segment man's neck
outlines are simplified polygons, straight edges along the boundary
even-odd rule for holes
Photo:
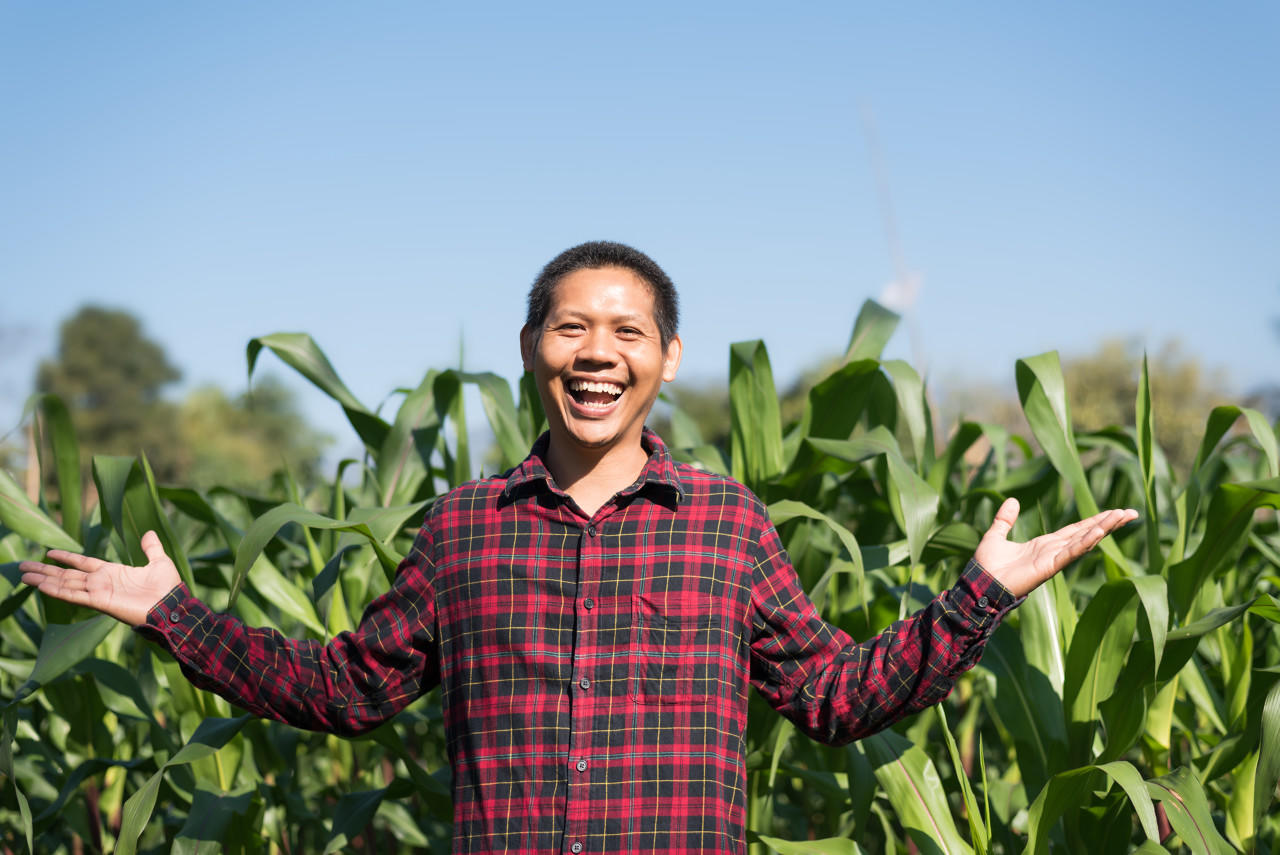
[[[633,483],[643,469],[648,456],[637,436],[636,442],[605,449],[582,448],[562,439],[559,443],[553,433],[550,440],[545,462],[557,486],[570,496],[588,517],[592,517],[610,498]]]

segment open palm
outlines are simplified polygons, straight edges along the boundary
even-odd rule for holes
[[[982,538],[974,558],[990,575],[998,580],[1015,596],[1024,596],[1099,543],[1107,534],[1137,518],[1137,510],[1115,509],[1104,511],[1058,530],[1019,544],[1007,539],[1020,512],[1017,499],[1009,498],[1001,505],[991,526]]]
[[[106,561],[85,555],[58,550],[50,550],[46,558],[64,566],[31,561],[20,562],[22,581],[48,595],[74,604],[88,606],[134,626],[145,623],[147,613],[181,581],[178,571],[154,532],[149,531],[141,538],[141,545],[148,562],[145,566],[137,567]]]

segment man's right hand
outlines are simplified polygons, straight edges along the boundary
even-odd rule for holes
[[[23,582],[38,589],[42,593],[74,604],[88,606],[136,627],[143,624],[149,611],[182,581],[179,574],[154,531],[149,531],[141,538],[141,546],[149,562],[143,567],[134,567],[60,550],[49,550],[47,558],[66,567],[27,560],[19,564]]]

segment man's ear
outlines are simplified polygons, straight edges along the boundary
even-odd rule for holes
[[[675,335],[668,343],[664,357],[662,378],[666,382],[672,382],[675,378],[680,364],[682,353],[682,342],[679,336]]]
[[[537,337],[536,333],[530,326],[526,324],[521,329],[519,337],[521,354],[524,370],[529,371],[533,371],[533,356],[537,341]]]

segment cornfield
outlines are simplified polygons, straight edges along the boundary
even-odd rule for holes
[[[1280,461],[1275,428],[1257,411],[1226,405],[1206,414],[1198,455],[1186,477],[1175,476],[1159,448],[1145,363],[1131,425],[1076,434],[1056,353],[1017,361],[1017,391],[1032,436],[966,420],[937,433],[920,375],[907,363],[880,358],[898,318],[869,302],[858,316],[843,363],[812,389],[799,422],[783,425],[765,344],[745,341],[730,348],[730,440],[708,445],[690,418],[673,408],[668,442],[678,458],[741,479],[766,502],[804,584],[826,619],[861,640],[922,605],[955,580],[1003,497],[1016,496],[1024,509],[1013,536],[1021,541],[1107,507],[1138,507],[1141,519],[1029,597],[995,634],[979,666],[964,676],[946,702],[848,747],[813,744],[754,697],[748,735],[748,844],[758,853],[1280,852],[1280,818],[1273,809],[1280,769]],[[304,488],[283,471],[268,495],[220,486],[206,491],[157,483],[145,458],[98,457],[82,462],[66,407],[52,396],[34,402],[45,495],[34,503],[7,474],[0,477],[0,848],[32,853],[450,851],[451,809],[444,737],[434,692],[367,736],[348,740],[261,721],[188,684],[169,657],[111,619],[35,595],[20,583],[16,563],[54,547],[140,564],[139,535],[154,528],[191,589],[213,606],[296,637],[324,638],[353,627],[364,605],[386,588],[432,497],[476,475],[463,390],[477,387],[503,469],[521,461],[544,423],[528,377],[516,392],[495,374],[429,370],[417,388],[395,390],[395,416],[368,408],[349,391],[316,343],[303,334],[274,334],[248,343],[249,370],[267,349],[340,404],[365,450],[361,460],[342,460],[328,483]]]

